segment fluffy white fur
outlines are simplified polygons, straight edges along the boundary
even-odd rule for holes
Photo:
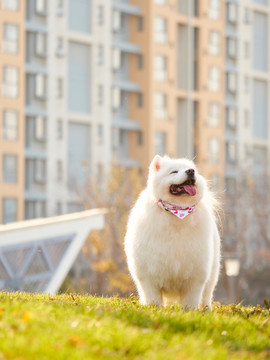
[[[161,158],[157,154],[150,165],[147,188],[141,193],[132,210],[129,218],[125,240],[125,248],[129,269],[137,287],[141,303],[146,304],[154,303],[158,305],[179,302],[185,307],[195,308],[200,305],[211,307],[213,292],[218,280],[220,263],[220,239],[216,223],[215,212],[215,199],[208,189],[205,179],[197,172],[194,162],[185,159],[171,159],[166,156]],[[195,169],[196,188],[197,192],[195,196],[185,195],[176,196],[168,192],[171,184],[180,184],[187,180],[186,170],[191,168]],[[183,207],[196,205],[194,212],[182,220],[171,213],[160,208],[156,203],[159,199],[175,205]],[[177,173],[169,174],[177,169]]]

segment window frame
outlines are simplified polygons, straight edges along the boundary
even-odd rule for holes
[[[3,154],[3,159],[2,157],[3,163],[2,167],[3,173],[3,183],[6,184],[17,184],[18,180],[18,156],[14,154]],[[14,161],[13,165],[9,167],[7,163],[9,157],[10,161],[12,158]]]
[[[2,92],[3,96],[11,98],[17,98],[19,94],[19,71],[18,67],[11,65],[7,65],[3,67],[3,83]],[[13,75],[7,73],[11,71],[12,71],[14,70]],[[14,77],[14,80],[13,78],[11,82],[9,78],[9,77]]]
[[[168,29],[167,20],[165,17],[161,16],[155,16],[154,19],[154,39],[155,43],[164,44],[166,44],[168,41]]]
[[[11,110],[7,109],[3,111],[3,128],[2,139],[5,141],[17,141],[18,139],[18,112],[14,110]],[[8,125],[8,114],[11,114],[12,112],[14,116],[14,120],[15,120],[12,126],[10,125]],[[15,135],[13,136],[9,136],[6,134],[10,131],[14,131],[15,133]]]
[[[6,21],[3,25],[3,51],[6,53],[12,54],[16,54],[18,53],[19,45],[19,29],[18,25],[13,23],[7,22]],[[14,38],[10,37],[7,36],[9,27],[15,29],[15,33],[14,31],[15,36]]]

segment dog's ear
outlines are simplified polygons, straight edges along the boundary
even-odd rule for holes
[[[151,163],[150,167],[155,170],[158,171],[159,171],[160,167],[161,167],[161,163],[162,157],[159,155],[155,155],[155,156]]]

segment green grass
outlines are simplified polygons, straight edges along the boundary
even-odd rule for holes
[[[67,294],[55,296],[0,292],[0,360],[7,359],[96,359],[167,359],[208,359],[270,359],[270,313],[268,309],[259,307],[243,307],[235,305],[223,306],[215,305],[212,312],[195,311],[183,312],[179,306],[160,308],[153,306],[141,306],[134,296],[128,299],[81,296]]]

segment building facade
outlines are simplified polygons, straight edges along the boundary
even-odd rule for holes
[[[24,159],[24,135],[25,131],[24,114],[25,88],[24,70],[25,64],[25,34],[24,30],[25,16],[25,9],[19,1],[14,0],[12,1],[4,0],[1,2],[0,31],[0,82],[1,86],[0,91],[0,204],[0,222],[12,222],[24,219],[24,176],[25,172]]]
[[[27,91],[26,110],[26,169],[25,198],[25,218],[48,216],[80,210],[82,206],[80,202],[80,190],[86,184],[89,174],[96,176],[104,168],[108,168],[111,161],[110,148],[110,116],[111,100],[110,87],[106,84],[111,84],[110,55],[111,50],[110,31],[110,18],[111,6],[105,1],[44,1],[27,0],[27,40],[26,87]]]
[[[0,111],[1,115],[0,162],[1,175],[0,198],[0,216],[1,222],[55,215],[83,209],[83,198],[90,180],[96,182],[105,177],[114,163],[127,167],[139,167],[146,176],[149,163],[155,154],[194,158],[201,172],[212,181],[214,187],[219,190],[226,188],[233,192],[237,181],[239,164],[250,164],[258,175],[268,165],[269,141],[268,111],[269,81],[269,41],[268,32],[269,4],[267,0],[148,0],[26,0],[25,5],[22,0],[2,0],[0,36],[2,42],[0,62]]]

